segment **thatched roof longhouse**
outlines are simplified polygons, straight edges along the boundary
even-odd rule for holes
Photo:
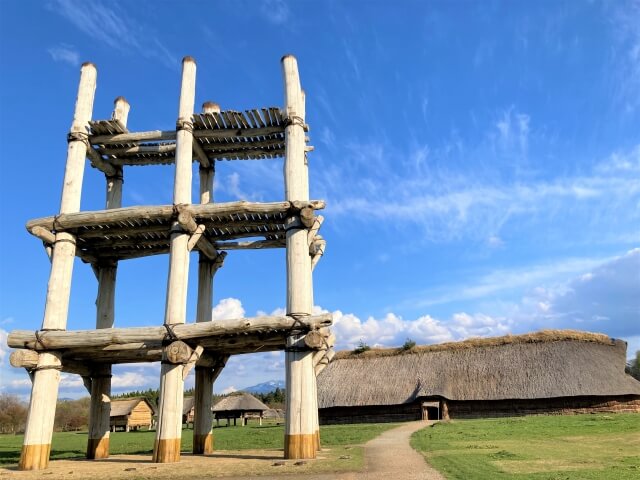
[[[407,351],[397,349],[373,350],[357,355],[350,352],[340,352],[318,378],[319,408],[370,405],[395,405],[413,402],[420,397],[441,397],[451,400],[488,400],[550,398],[584,396],[640,395],[640,383],[624,373],[626,346],[624,341],[611,339],[605,335],[568,331],[546,331],[533,334],[482,339],[415,348]]]

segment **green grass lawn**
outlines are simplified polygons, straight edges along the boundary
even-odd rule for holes
[[[221,427],[213,429],[215,450],[272,449],[283,449],[284,429],[283,425],[267,424],[260,426],[250,424],[244,427]],[[321,441],[323,447],[360,445],[398,424],[362,424],[360,425],[330,425],[321,427]],[[110,433],[110,454],[151,454],[156,431],[127,432]],[[87,432],[66,432],[53,434],[51,460],[84,457],[87,439]],[[22,443],[22,435],[0,435],[0,464],[14,464],[18,462]],[[191,452],[192,446],[192,430],[183,430],[182,443],[182,451]]]
[[[522,480],[610,480],[640,479],[640,414],[617,414],[612,415],[536,416],[497,419],[463,420],[441,423],[415,433],[412,438],[412,446],[423,453],[429,463],[450,479],[499,480],[507,479]]]

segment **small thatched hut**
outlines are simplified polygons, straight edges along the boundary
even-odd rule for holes
[[[183,401],[182,423],[187,425],[187,429],[190,422],[193,426],[195,415],[195,408],[194,397],[185,397]]]
[[[132,429],[136,430],[140,427],[152,428],[153,422],[154,408],[145,398],[130,398],[119,400],[112,400],[110,408],[110,429],[115,432],[117,428],[122,427],[127,433]]]
[[[437,345],[415,347],[406,351],[399,349],[376,349],[357,354],[341,351],[318,377],[318,398],[321,423],[342,423],[402,421],[426,418],[453,418],[503,416],[543,413],[617,412],[621,411],[640,412],[640,382],[625,374],[626,342],[609,338],[605,335],[571,331],[544,331],[525,335],[480,339]]]
[[[251,394],[242,392],[244,393],[233,394],[221,399],[212,409],[218,426],[220,419],[226,419],[229,426],[231,418],[236,426],[236,419],[240,417],[242,426],[246,425],[248,418],[257,418],[262,426],[262,421],[265,411],[270,410],[267,406]]]

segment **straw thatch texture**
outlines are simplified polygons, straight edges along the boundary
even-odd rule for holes
[[[467,341],[437,346],[419,347],[407,352],[399,353],[397,349],[367,352],[359,356],[343,352],[318,376],[319,408],[373,405],[393,405],[406,404],[425,397],[440,397],[454,401],[555,398],[559,397],[640,395],[640,383],[624,373],[626,342],[610,339],[604,335],[557,331],[536,334]]]
[[[252,395],[247,393],[242,393],[240,394],[227,396],[218,402],[212,409],[213,413],[236,412],[262,412],[270,409],[265,404]]]

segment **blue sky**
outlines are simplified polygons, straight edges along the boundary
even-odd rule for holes
[[[181,57],[191,54],[198,62],[196,106],[210,99],[231,110],[282,105],[281,55],[291,52],[298,57],[314,151],[310,155],[311,196],[328,201],[322,232],[329,246],[315,273],[316,308],[333,312],[339,348],[351,348],[362,339],[371,345],[396,346],[408,338],[429,343],[550,328],[571,328],[602,332],[629,341],[629,357],[640,345],[640,2],[341,2],[337,1],[153,2],[6,1],[0,2],[0,159],[0,202],[2,225],[0,268],[0,391],[29,394],[27,375],[8,366],[6,331],[40,328],[50,264],[39,241],[26,234],[26,220],[57,213],[80,64],[91,60],[99,68],[94,119],[109,119],[114,98],[123,94],[130,103],[129,130],[172,129],[177,115]],[[285,301],[284,251],[232,252],[216,277],[214,319],[281,311]],[[155,257],[120,263],[116,303],[116,326],[159,325],[163,317],[168,257]],[[215,200],[280,201],[283,197],[282,160],[218,163]],[[285,376],[282,353],[234,357],[215,385],[218,393]],[[126,169],[123,205],[171,203],[173,169],[167,166]],[[96,282],[90,268],[76,260],[68,329],[93,328]],[[114,391],[158,386],[158,365],[117,367]],[[81,208],[102,209],[104,201],[104,176],[87,165]],[[84,395],[80,379],[64,375],[61,396]],[[188,319],[195,319],[196,257],[192,259]]]

